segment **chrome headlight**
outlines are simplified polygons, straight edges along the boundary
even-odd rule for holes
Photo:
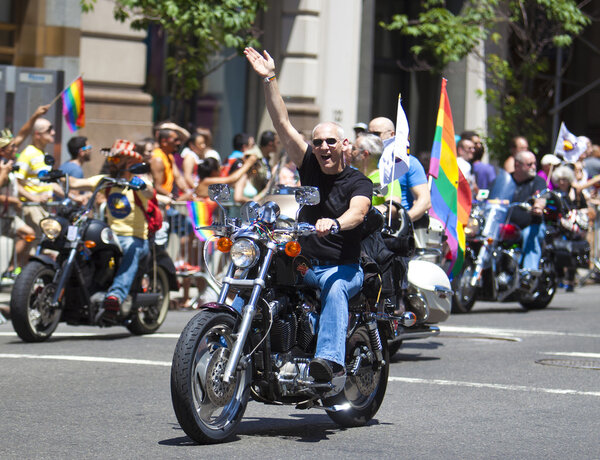
[[[56,239],[61,233],[62,227],[59,221],[53,218],[44,218],[40,223],[40,227],[46,237],[52,240]]]
[[[474,237],[480,233],[480,220],[476,217],[470,217],[468,221],[468,223],[464,230],[465,236],[470,238]]]
[[[251,240],[243,238],[235,241],[231,248],[230,253],[231,258],[236,267],[241,268],[248,268],[253,266],[258,260],[260,252],[256,244]]]

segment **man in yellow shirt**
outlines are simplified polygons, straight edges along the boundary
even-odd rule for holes
[[[41,236],[41,231],[38,223],[49,214],[40,205],[52,199],[53,192],[62,197],[63,192],[59,185],[40,182],[38,175],[40,171],[47,171],[51,169],[50,165],[46,164],[44,151],[47,145],[55,141],[55,131],[51,122],[44,118],[37,118],[33,124],[32,143],[28,146],[18,155],[16,165],[18,169],[14,174],[17,181],[18,194],[22,202],[38,203],[38,206],[23,206],[23,218],[26,224],[35,230],[37,236]]]

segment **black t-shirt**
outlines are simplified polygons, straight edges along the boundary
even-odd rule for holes
[[[313,153],[312,146],[308,145],[302,164],[299,169],[301,184],[305,186],[317,186],[320,193],[320,203],[314,206],[305,206],[302,210],[299,217],[301,221],[313,224],[320,218],[338,218],[349,209],[350,201],[354,196],[364,196],[371,200],[373,188],[372,182],[360,172],[346,165],[341,173],[332,175],[323,173],[317,159]],[[311,235],[300,239],[302,254],[310,259],[316,259],[342,264],[357,263],[360,255],[361,230],[359,225],[353,229],[320,237],[316,235]]]
[[[515,181],[516,185],[516,189],[513,195],[511,202],[526,202],[535,194],[547,188],[545,180],[537,174],[536,176],[523,182],[519,183]],[[512,211],[510,221],[522,228],[524,228],[532,224],[541,223],[541,216],[533,216],[530,211],[515,206]]]

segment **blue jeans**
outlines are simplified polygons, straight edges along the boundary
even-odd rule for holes
[[[533,224],[522,229],[523,246],[523,253],[521,263],[522,267],[529,270],[538,270],[540,261],[541,260],[542,250],[541,244],[544,238],[546,230],[545,223]]]
[[[127,297],[136,275],[140,261],[149,254],[149,245],[148,240],[146,240],[131,236],[123,236],[117,235],[118,239],[123,250],[123,256],[115,277],[107,295],[111,295],[116,296],[121,303]]]
[[[315,357],[331,360],[343,366],[345,365],[345,346],[348,321],[348,300],[359,292],[362,286],[363,278],[363,272],[359,264],[328,266],[317,266],[307,271],[304,280],[305,284],[321,291],[321,313],[319,319],[317,342]]]

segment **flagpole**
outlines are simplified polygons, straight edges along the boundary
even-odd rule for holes
[[[396,163],[395,158],[395,147],[396,139],[394,139],[393,159],[392,170],[392,180],[390,193],[389,197],[388,212],[388,225],[391,229],[392,213],[392,208],[393,188],[395,180],[395,167]],[[401,93],[399,93],[398,98],[398,103],[400,106],[401,100]],[[396,127],[397,130],[397,125]],[[397,120],[396,123],[397,124]]]
[[[50,107],[59,99],[65,90],[69,87],[78,79],[83,77],[83,73],[81,73],[72,81],[68,85],[64,87],[64,89],[60,91],[57,95],[48,105]]]

